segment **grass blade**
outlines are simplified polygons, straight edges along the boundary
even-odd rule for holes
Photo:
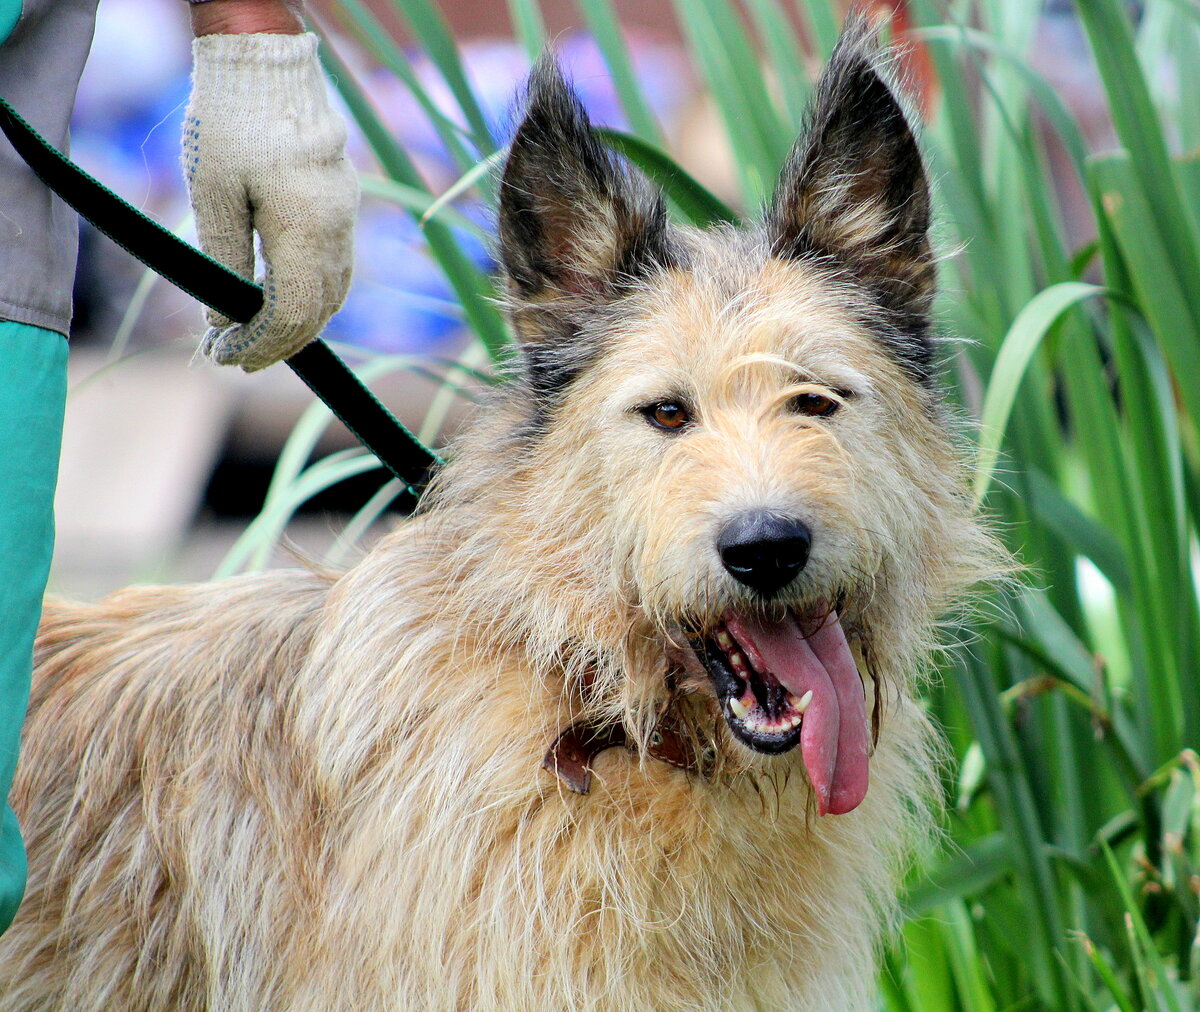
[[[393,7],[406,21],[424,51],[437,67],[463,113],[476,146],[482,154],[490,153],[496,146],[482,109],[468,81],[459,56],[457,46],[442,15],[429,0],[394,0]]]
[[[440,196],[433,200],[421,215],[419,220],[422,227],[450,203],[489,176],[507,155],[508,148],[504,147],[476,164],[443,192]]]
[[[444,115],[428,91],[422,84],[416,72],[400,47],[390,39],[382,25],[362,0],[340,0],[334,9],[341,15],[340,20],[349,28],[358,42],[385,68],[399,79],[418,103],[456,164],[464,171],[477,161],[478,155],[471,153],[463,142],[464,131]],[[481,137],[474,136],[474,146],[479,154],[486,154],[492,147],[490,136],[480,145]]]
[[[608,67],[616,91],[633,133],[649,143],[660,148],[665,146],[664,135],[638,85],[629,52],[613,9],[608,0],[578,0],[579,7]]]
[[[425,225],[424,233],[432,253],[446,275],[474,332],[484,344],[495,361],[503,357],[509,344],[507,330],[496,307],[493,284],[466,256],[448,228],[434,220]],[[387,131],[364,93],[326,39],[319,51],[325,68],[389,177],[410,188],[428,190],[407,154]]]
[[[484,241],[490,241],[491,235],[476,222],[456,210],[444,197],[434,198],[426,191],[385,178],[373,176],[360,176],[360,184],[363,194],[392,202],[409,211],[422,222],[436,217],[441,223],[469,232]]]
[[[776,0],[748,0],[747,9],[755,25],[758,36],[770,58],[770,68],[787,112],[787,120],[793,133],[799,130],[811,90],[811,82],[806,71],[806,62],[791,24]]]
[[[974,484],[976,501],[981,501],[991,483],[999,455],[999,449],[1020,387],[1032,358],[1045,337],[1066,312],[1087,299],[1100,295],[1112,295],[1103,287],[1079,282],[1061,282],[1038,294],[1017,316],[1002,343],[985,397],[981,423],[982,432],[978,468]]]
[[[546,31],[544,22],[536,0],[508,0],[508,9],[516,36],[525,51],[530,63],[536,62],[545,45]]]
[[[637,137],[607,128],[598,128],[596,132],[602,142],[634,164],[662,189],[668,198],[690,223],[702,227],[722,222],[739,223],[741,219],[736,213],[684,170],[669,156]]]

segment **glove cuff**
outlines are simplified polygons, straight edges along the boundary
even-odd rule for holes
[[[284,112],[300,114],[310,110],[315,103],[324,108],[329,107],[317,53],[318,37],[314,34],[245,33],[206,35],[193,40],[193,96],[212,95],[225,109],[272,109],[274,116]]]

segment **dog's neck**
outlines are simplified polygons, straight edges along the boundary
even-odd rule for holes
[[[557,775],[567,788],[576,794],[587,795],[591,788],[593,763],[601,753],[616,748],[624,748],[708,780],[714,775],[716,764],[716,751],[714,743],[701,743],[679,712],[679,703],[685,691],[680,688],[675,672],[669,670],[664,676],[667,698],[647,739],[642,746],[623,722],[597,715],[584,716],[565,726],[548,748],[543,759],[543,768]],[[583,673],[582,688],[585,694],[592,689],[596,673],[594,667],[587,667]]]
[[[571,792],[587,795],[591,787],[593,761],[601,752],[620,747],[636,752],[638,747],[622,723],[603,723],[593,718],[584,718],[569,725],[559,734],[545,754],[543,768],[556,774]],[[698,748],[694,738],[680,726],[669,710],[656,725],[644,750],[646,756],[706,779],[711,778],[715,765],[716,755],[713,746]]]

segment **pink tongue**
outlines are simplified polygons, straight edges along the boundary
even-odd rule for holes
[[[726,624],[758,670],[770,672],[798,699],[811,690],[812,699],[804,715],[801,731],[801,753],[822,815],[849,813],[862,802],[868,787],[868,749],[869,735],[863,687],[837,614],[832,612],[822,626],[806,637],[795,617],[789,614],[783,622],[766,624],[756,619],[727,618]]]

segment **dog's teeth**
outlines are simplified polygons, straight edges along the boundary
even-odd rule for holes
[[[734,652],[729,655],[731,666],[738,671],[745,671],[745,659],[740,652]]]
[[[733,639],[729,633],[724,630],[719,630],[716,635],[716,639],[719,645],[724,649],[728,649],[734,645]]]
[[[731,698],[729,704],[730,711],[739,719],[744,720],[749,712],[748,709],[739,699]]]
[[[813,690],[808,690],[797,700],[793,697],[789,698],[799,715],[803,715],[812,701],[813,695]]]

